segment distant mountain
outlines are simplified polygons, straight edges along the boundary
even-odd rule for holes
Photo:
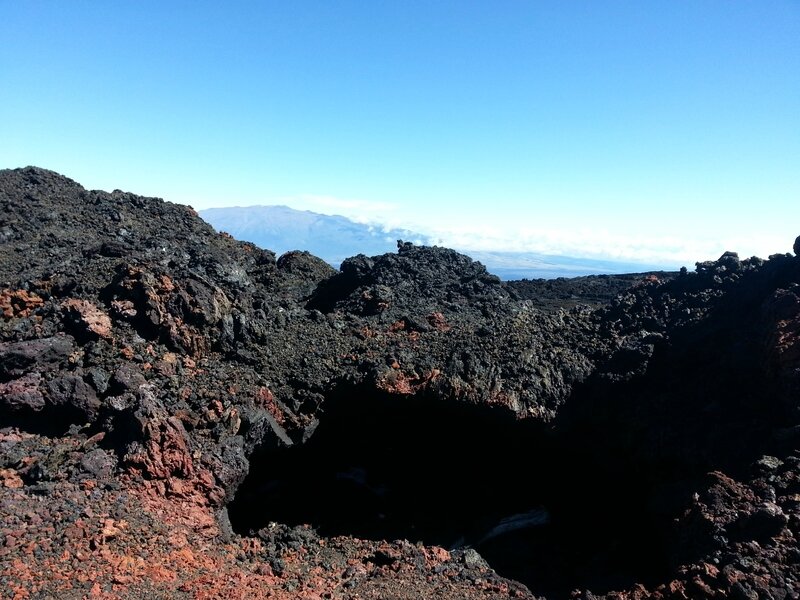
[[[431,244],[430,236],[403,229],[384,228],[355,222],[345,217],[298,210],[285,206],[251,206],[247,207],[213,208],[201,210],[199,215],[219,231],[224,231],[238,239],[252,242],[279,255],[291,250],[306,250],[338,268],[344,259],[362,253],[370,256],[397,251],[396,241],[400,239],[418,244]],[[496,252],[478,251],[465,248],[455,248],[486,265],[488,270],[505,280],[568,277],[601,274],[614,274],[662,270],[665,266],[519,252]]]
[[[428,241],[426,237],[401,229],[384,229],[355,222],[342,216],[321,214],[293,209],[286,206],[253,206],[249,207],[214,208],[199,211],[201,217],[219,231],[224,231],[241,240],[248,241],[273,251],[279,255],[291,250],[306,250],[338,268],[343,259],[362,253],[370,256],[396,251],[398,239],[422,244]]]

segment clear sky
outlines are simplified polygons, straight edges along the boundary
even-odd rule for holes
[[[91,188],[119,188],[200,207],[278,203],[439,233],[444,243],[675,263],[714,258],[727,248],[748,255],[789,251],[800,230],[800,4],[799,0],[751,1],[412,1],[148,2],[0,1],[0,167],[35,165],[57,170]]]

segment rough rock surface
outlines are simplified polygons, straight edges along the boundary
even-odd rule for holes
[[[400,244],[397,254],[347,259],[338,273],[306,252],[276,255],[212,230],[189,208],[126,193],[91,191],[49,170],[29,168],[0,171],[0,585],[10,598],[532,598],[799,598],[800,582],[800,259],[789,254],[741,260],[731,252],[693,272],[623,280],[560,283],[545,294],[543,284],[502,283],[478,264],[450,250]],[[588,289],[589,303],[558,297],[559,289]],[[537,514],[536,526],[505,532],[525,514]]]

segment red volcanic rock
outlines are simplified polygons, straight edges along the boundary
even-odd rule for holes
[[[5,289],[0,291],[0,311],[5,319],[10,319],[14,317],[27,317],[37,308],[43,305],[44,301],[37,294],[22,290],[15,290]]]
[[[450,328],[444,315],[440,312],[434,312],[427,316],[427,319],[430,325],[439,331],[448,331]]]
[[[102,310],[88,301],[75,299],[67,299],[61,305],[69,321],[77,328],[79,333],[85,334],[99,338],[104,338],[109,339],[113,336],[111,331],[112,325],[111,320],[107,314]]]
[[[15,470],[9,469],[0,469],[0,483],[4,487],[14,489],[22,488],[24,484],[20,476]]]

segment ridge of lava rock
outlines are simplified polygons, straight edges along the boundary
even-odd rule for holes
[[[0,583],[12,597],[157,597],[366,598],[403,597],[480,598],[528,597],[691,598],[748,597],[798,598],[800,565],[796,536],[800,521],[800,258],[788,254],[742,260],[732,251],[681,274],[647,274],[557,282],[502,282],[473,260],[450,249],[399,243],[398,253],[347,258],[338,272],[302,250],[281,256],[213,230],[191,208],[129,193],[89,190],[52,171],[29,167],[0,172]],[[476,548],[443,549],[478,525]]]

